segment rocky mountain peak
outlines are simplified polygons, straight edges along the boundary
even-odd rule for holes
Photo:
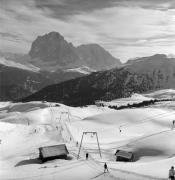
[[[52,41],[55,40],[53,41],[58,40],[64,40],[64,38],[60,33],[56,32],[52,31],[54,32],[51,32],[42,36],[38,36],[36,40],[39,40],[44,39],[50,41],[48,40]]]
[[[45,66],[46,67],[49,69],[54,70],[64,67],[70,67],[74,66],[74,67],[78,66],[79,62],[79,58],[75,51],[75,47],[70,43],[69,43],[65,40],[63,36],[56,32],[51,32],[42,36],[37,37],[37,38],[32,44],[29,54],[30,56],[33,60],[32,62],[37,66],[41,67],[41,68]]]
[[[115,66],[118,67],[122,64],[121,63],[119,59],[115,58],[107,51],[104,48],[97,44],[87,44],[85,45],[81,45],[77,47],[77,52],[79,56],[79,58],[85,60],[86,64],[91,68],[98,70],[109,69],[115,67]]]
[[[122,63],[117,59],[112,56],[112,55],[99,45],[97,44],[93,44],[81,45],[77,47],[77,48],[72,45],[72,43],[68,43],[60,33],[56,32],[51,32],[42,36],[38,36],[34,42],[32,44],[29,54],[32,59],[32,63],[36,66],[40,67],[42,70],[45,66],[48,69],[55,70],[61,68],[67,69],[71,68],[75,68],[85,66],[96,70],[100,70],[109,69],[116,66],[118,66]]]

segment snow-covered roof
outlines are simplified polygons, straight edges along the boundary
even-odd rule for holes
[[[67,155],[69,153],[65,144],[61,144],[59,145],[55,145],[51,146],[41,147],[39,149],[40,153],[42,153],[43,158],[46,158],[56,156]]]
[[[117,156],[123,157],[129,159],[131,159],[133,154],[134,153],[124,151],[122,150],[117,150],[115,154]]]

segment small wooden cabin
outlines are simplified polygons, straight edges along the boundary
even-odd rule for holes
[[[117,150],[115,154],[116,158],[116,161],[120,161],[129,162],[134,161],[134,154],[131,152],[129,152],[121,150]]]
[[[59,159],[57,158],[62,159],[67,159],[67,156],[69,153],[65,144],[61,144],[59,145],[55,145],[51,146],[41,147],[39,149],[39,160],[40,158],[42,162],[49,161],[47,160]]]

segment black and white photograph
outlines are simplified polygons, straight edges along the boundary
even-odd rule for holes
[[[169,180],[175,180],[175,49],[175,0],[0,0],[0,180]]]

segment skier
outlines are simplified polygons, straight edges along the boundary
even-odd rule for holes
[[[86,154],[86,160],[88,160],[88,158],[89,154],[87,152]]]
[[[76,147],[78,147],[78,140],[76,143]]]
[[[109,172],[106,162],[105,161],[104,168],[104,173]]]
[[[174,178],[175,174],[174,167],[173,165],[169,171],[169,178],[172,180],[174,180],[175,176]]]
[[[175,124],[175,120],[173,120],[173,125],[172,129],[173,129]]]
[[[121,127],[120,125],[119,127],[119,132],[121,133],[122,132]]]

